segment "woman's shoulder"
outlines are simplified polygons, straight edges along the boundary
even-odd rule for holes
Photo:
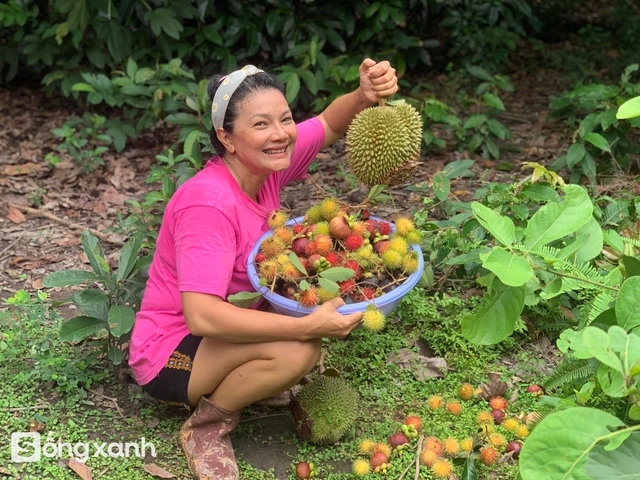
[[[184,182],[177,190],[172,197],[170,203],[174,203],[174,208],[180,206],[185,206],[195,204],[203,206],[214,206],[219,205],[220,200],[230,196],[229,185],[224,165],[211,160],[191,178]]]

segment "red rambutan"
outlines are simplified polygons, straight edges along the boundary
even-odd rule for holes
[[[312,307],[318,305],[319,301],[319,298],[317,290],[315,287],[311,286],[306,290],[301,290],[298,295],[298,301],[302,306],[307,307]]]
[[[381,235],[390,235],[392,232],[392,228],[390,223],[385,221],[379,221],[378,224],[378,230]]]
[[[354,251],[357,250],[362,247],[363,243],[363,239],[361,235],[352,234],[347,237],[345,241],[345,248],[350,251]]]

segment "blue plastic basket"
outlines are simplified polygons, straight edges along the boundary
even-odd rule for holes
[[[254,261],[261,244],[274,231],[269,231],[262,235],[258,240],[248,256],[247,269],[249,279],[254,288],[269,302],[277,313],[295,317],[301,317],[310,314],[316,307],[312,308],[304,307],[297,302],[272,292],[269,287],[259,284],[259,276]],[[403,297],[416,285],[420,278],[424,267],[424,261],[421,248],[417,245],[411,245],[412,249],[417,252],[419,264],[417,270],[408,277],[403,283],[393,290],[375,299],[341,306],[338,311],[344,314],[363,311],[372,303],[386,315],[390,314],[400,303]],[[305,217],[298,217],[287,222],[289,226],[303,222]],[[384,220],[376,217],[370,217],[379,221]]]

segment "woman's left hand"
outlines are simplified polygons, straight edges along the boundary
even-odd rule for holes
[[[398,90],[396,71],[387,60],[376,63],[373,59],[366,58],[359,67],[360,77],[360,88],[362,92],[369,101],[373,103],[378,102],[380,98],[388,98],[395,94]]]

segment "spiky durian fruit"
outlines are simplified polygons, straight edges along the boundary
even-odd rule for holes
[[[358,114],[349,126],[346,138],[346,151],[348,166],[358,179],[369,186],[381,184],[394,185],[405,181],[417,167],[422,138],[423,125],[419,112],[412,106],[401,100],[389,103],[385,106],[367,108]]]
[[[302,438],[308,439],[316,443],[323,444],[334,442],[340,439],[354,424],[357,418],[358,393],[341,377],[323,376],[317,380],[304,386],[289,405],[298,435]]]

